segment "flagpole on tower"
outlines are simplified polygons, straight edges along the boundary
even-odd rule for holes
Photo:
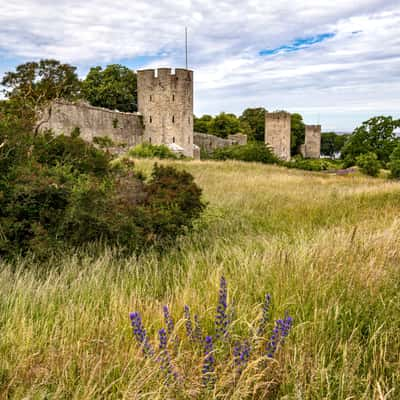
[[[186,65],[186,69],[188,69],[188,40],[187,36],[189,35],[187,35],[188,31],[186,26],[185,29],[185,57]]]

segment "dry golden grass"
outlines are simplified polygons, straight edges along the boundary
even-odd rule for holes
[[[209,399],[279,398],[287,399],[400,399],[400,183],[357,176],[331,176],[319,173],[307,173],[256,164],[205,161],[201,162],[173,162],[176,166],[189,170],[203,189],[208,209],[193,233],[181,239],[161,257],[151,253],[138,258],[120,259],[110,249],[95,258],[85,254],[68,255],[45,271],[32,261],[23,260],[15,267],[0,263],[0,399]],[[201,356],[186,345],[181,347],[174,362],[184,370],[185,382],[179,385],[167,385],[156,361],[144,359],[132,336],[128,315],[129,311],[140,311],[152,339],[163,325],[161,307],[168,303],[175,318],[180,320],[185,303],[201,316],[205,327],[212,327],[218,292],[219,277],[223,274],[227,277],[230,298],[236,301],[235,334],[244,334],[259,316],[261,303],[266,292],[272,293],[274,319],[289,310],[295,321],[293,331],[276,361],[263,372],[254,358],[239,381],[234,383],[230,365],[220,365],[214,390],[204,391],[199,380]],[[138,167],[148,173],[153,161],[137,161]]]

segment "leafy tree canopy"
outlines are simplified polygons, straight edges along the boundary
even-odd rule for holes
[[[321,154],[326,156],[333,157],[335,154],[340,153],[347,140],[349,136],[348,134],[342,135],[337,134],[334,132],[327,132],[321,134]]]
[[[394,119],[390,116],[377,116],[363,122],[361,126],[355,129],[343,148],[342,157],[346,160],[346,164],[354,163],[359,155],[369,153],[371,152],[376,154],[379,161],[385,164],[390,160],[388,159],[399,142],[399,140],[396,136],[396,129],[400,127],[400,119]]]
[[[249,140],[251,139],[264,142],[265,130],[265,115],[266,109],[262,107],[256,108],[248,108],[244,110],[242,114],[239,118],[243,130],[248,132]]]
[[[303,117],[299,114],[298,113],[295,113],[291,114],[291,154],[293,155],[297,154],[299,146],[305,142],[305,125],[303,121]]]
[[[117,64],[112,64],[107,66],[104,70],[99,66],[91,68],[88,74],[82,84],[82,95],[88,102],[94,106],[103,107],[114,110],[116,109],[123,112],[132,112],[137,111],[137,77],[135,72],[124,66]]]
[[[215,135],[227,139],[228,135],[235,134],[242,131],[240,124],[240,120],[236,116],[235,114],[221,112],[221,113],[211,120],[209,124],[209,132]]]
[[[27,121],[33,121],[39,108],[52,100],[61,98],[71,100],[77,98],[80,92],[80,82],[76,73],[76,68],[68,64],[63,64],[56,60],[48,59],[37,62],[28,62],[17,66],[16,71],[5,73],[1,83],[5,88],[4,93],[9,100],[8,109],[12,109],[12,113]]]

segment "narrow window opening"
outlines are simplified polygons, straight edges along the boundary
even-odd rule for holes
[[[173,115],[172,117],[172,123],[176,122],[175,121],[175,117]]]
[[[175,95],[173,93],[172,97],[172,101],[175,101]]]
[[[152,100],[152,95],[150,95],[150,103]]]
[[[150,145],[152,141],[150,136],[149,141]]]
[[[149,120],[149,122],[152,123],[152,117],[150,115]]]
[[[175,137],[173,137],[173,143],[175,143]]]

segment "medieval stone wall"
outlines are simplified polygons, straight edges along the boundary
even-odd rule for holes
[[[204,151],[211,154],[214,150],[234,145],[238,144],[242,145],[247,143],[247,135],[237,134],[233,135],[229,135],[228,139],[221,138],[217,136],[209,134],[194,132],[194,144],[201,148]]]
[[[320,158],[321,144],[321,125],[305,125],[305,158]]]
[[[87,141],[92,142],[94,137],[108,137],[117,145],[124,144],[128,146],[134,146],[142,142],[143,132],[142,117],[137,113],[125,113],[92,106],[83,102],[73,103],[57,101],[52,103],[49,107],[44,110],[38,123],[38,130],[42,131],[50,129],[56,134],[61,134],[70,135],[71,132],[79,130],[80,137]]]
[[[138,71],[137,76],[138,104],[138,110],[144,117],[144,140],[153,144],[166,144],[175,143],[184,149],[184,154],[189,157],[193,157],[193,71],[182,69],[176,69],[173,74],[171,68],[160,68],[156,70],[146,70]]]
[[[270,113],[268,112],[265,113],[265,143],[269,145],[272,149],[274,153],[279,159],[287,161],[290,160],[291,152],[291,117],[289,113],[283,111]]]

